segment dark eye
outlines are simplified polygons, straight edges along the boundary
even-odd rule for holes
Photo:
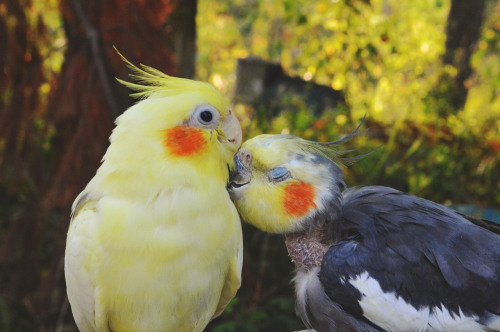
[[[201,112],[199,116],[201,121],[205,123],[209,123],[211,122],[213,118],[213,114],[212,111],[208,110],[205,110]]]
[[[278,182],[284,181],[290,177],[290,173],[289,172],[286,168],[282,167],[278,167],[273,169],[269,172],[269,178],[271,181]]]
[[[206,128],[210,128],[215,129],[218,125],[220,115],[216,108],[210,105],[204,104],[205,105],[200,105],[196,107],[192,115],[190,125],[195,126]]]

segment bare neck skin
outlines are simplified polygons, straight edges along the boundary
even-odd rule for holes
[[[315,267],[321,266],[322,259],[328,249],[333,245],[333,241],[329,239],[325,236],[326,232],[320,227],[316,227],[315,229],[303,231],[303,232],[287,234],[285,236],[285,243],[290,256],[298,268],[309,270]]]

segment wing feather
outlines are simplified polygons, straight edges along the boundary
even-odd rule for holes
[[[79,210],[72,219],[68,233],[65,257],[65,276],[68,296],[75,321],[78,327],[81,332],[93,332],[97,331],[95,320],[95,302],[94,289],[89,271],[88,262],[91,254],[91,241],[92,237],[89,235],[97,218],[95,210],[88,203],[83,206],[79,206]]]
[[[212,318],[213,319],[220,315],[224,310],[229,303],[234,297],[241,284],[241,273],[243,261],[243,245],[241,229],[239,228],[235,231],[239,234],[235,234],[235,238],[237,241],[236,251],[233,257],[230,262],[228,274],[227,274],[218,304],[215,312]]]
[[[455,324],[459,320],[472,320],[473,324],[483,324],[484,313],[497,311],[500,306],[500,301],[497,295],[500,291],[500,237],[487,229],[481,227],[452,210],[438,204],[385,187],[366,187],[345,192],[340,220],[335,221],[342,225],[335,236],[344,239],[330,248],[323,259],[320,279],[327,294],[347,311],[355,315],[369,316],[359,305],[375,284],[379,287],[374,294],[380,294],[364,302],[404,305],[408,310],[418,312],[426,308],[434,310],[446,310],[451,321],[443,324]],[[367,289],[357,288],[353,285],[361,285]],[[378,308],[375,312],[382,313]]]

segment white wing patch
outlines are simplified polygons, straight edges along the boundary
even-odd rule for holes
[[[487,323],[487,327],[494,331],[500,331],[500,316],[494,314],[490,314],[491,316]]]
[[[411,305],[407,303],[401,298],[392,293],[384,293],[376,279],[372,278],[365,272],[348,282],[360,291],[362,295],[359,303],[364,313],[364,316],[372,322],[386,330],[396,331],[402,328],[407,331],[424,331],[428,322],[429,313],[428,309],[424,309],[418,310]]]
[[[432,330],[443,331],[441,330],[450,331],[484,331],[486,330],[484,326],[477,322],[478,316],[466,316],[459,308],[459,313],[452,316],[450,312],[441,304],[441,308],[437,307],[432,308],[432,312],[430,316],[429,322],[429,326]]]
[[[371,277],[366,271],[354,278],[347,281],[360,291],[362,295],[359,303],[367,319],[386,330],[391,331],[484,331],[489,329],[478,322],[478,316],[466,316],[460,309],[459,314],[452,314],[442,305],[439,307],[425,307],[418,309],[408,303],[402,298],[397,296],[392,292],[384,292],[377,280]],[[494,328],[492,324],[499,324],[496,320],[490,323],[488,328]]]

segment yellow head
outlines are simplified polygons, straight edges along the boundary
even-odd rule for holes
[[[261,135],[245,142],[240,149],[235,159],[236,171],[231,173],[228,189],[243,220],[265,231],[280,233],[298,232],[311,225],[311,221],[318,223],[333,217],[338,211],[341,201],[341,192],[345,186],[343,179],[343,174],[337,163],[345,163],[353,160],[339,158],[344,152],[337,152],[331,149],[331,145],[335,145],[342,142],[320,143],[308,141],[289,135]]]
[[[174,187],[180,185],[189,185],[201,181],[212,184],[214,180],[226,184],[229,168],[233,167],[233,156],[241,142],[241,128],[238,121],[226,103],[222,94],[210,84],[186,79],[171,77],[155,69],[143,65],[139,68],[126,61],[134,73],[132,77],[137,83],[119,81],[136,92],[133,96],[143,99],[119,116],[116,122],[116,126],[110,138],[111,143],[103,159],[103,163],[94,182],[99,181],[100,190],[142,195],[155,194],[155,188]]]

